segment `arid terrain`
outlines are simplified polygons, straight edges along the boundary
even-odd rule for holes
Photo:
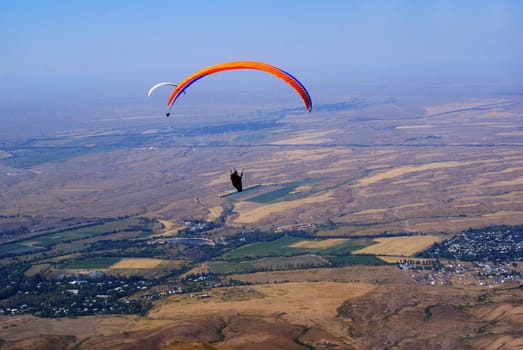
[[[334,271],[304,271],[297,276],[294,272],[288,276],[296,281],[217,289],[208,294],[186,295],[162,299],[145,317],[127,316],[95,316],[72,319],[39,319],[31,316],[3,317],[0,336],[5,342],[2,349],[60,349],[64,348],[87,349],[273,349],[389,349],[518,349],[522,343],[521,327],[523,323],[522,291],[517,289],[493,291],[416,285],[408,282],[408,276],[396,269],[380,271],[351,269]],[[307,282],[304,277],[320,281],[328,279],[329,273],[334,282]],[[366,282],[352,282],[349,278],[374,280]]]
[[[487,285],[421,283],[411,270],[402,270],[395,266],[334,265],[346,256],[371,256],[388,263],[417,258],[415,254],[463,230],[494,225],[523,225],[523,99],[517,95],[479,98],[438,98],[428,102],[389,100],[358,100],[317,106],[310,114],[292,111],[259,116],[245,125],[229,121],[194,129],[159,128],[157,124],[95,132],[88,130],[0,145],[0,232],[4,256],[0,262],[4,267],[16,259],[33,265],[26,275],[101,271],[113,275],[165,276],[170,270],[186,265],[185,276],[212,273],[222,276],[220,282],[196,292],[168,294],[164,291],[177,285],[172,280],[149,289],[162,294],[143,315],[117,315],[41,318],[24,313],[0,315],[0,349],[394,349],[523,349],[523,294],[519,280]],[[196,248],[171,248],[169,239],[199,239],[206,252],[236,234],[248,235],[256,231],[274,233],[302,231],[309,235],[275,248],[262,240],[256,251],[225,248],[205,262]],[[65,264],[81,256],[100,239],[148,241],[127,251],[117,245],[101,258],[89,249],[88,259],[103,258],[84,268]],[[58,229],[78,226],[109,218],[118,218],[112,229],[93,235],[65,240]],[[230,169],[245,169],[243,193],[234,193],[229,182]],[[9,257],[8,244],[17,244],[21,256]],[[153,245],[164,255],[139,256]],[[47,152],[63,147],[69,152],[51,157]],[[47,243],[47,230],[57,230],[52,237],[58,244]],[[147,286],[130,299],[147,298]],[[356,238],[361,246],[346,248]],[[107,298],[102,292],[92,298]],[[217,225],[213,230],[201,223]],[[138,228],[147,224],[147,233]],[[27,256],[24,249],[35,250]]]
[[[37,153],[40,148],[82,141],[79,152],[87,154],[51,162],[31,159],[36,165],[12,169],[8,150],[3,150],[0,212],[4,215],[20,214],[53,217],[102,217],[145,212],[149,216],[166,220],[178,220],[184,217],[215,218],[227,199],[231,200],[237,215],[229,220],[230,226],[275,228],[287,225],[324,223],[328,220],[341,224],[346,235],[379,233],[385,231],[440,232],[498,223],[511,224],[520,222],[522,207],[523,165],[520,130],[521,106],[518,98],[490,99],[421,107],[408,117],[395,102],[359,107],[357,102],[339,111],[316,111],[310,114],[286,116],[268,129],[210,134],[206,136],[184,137],[171,130],[146,129],[140,133],[147,137],[140,147],[124,147],[105,152],[92,152],[89,147],[101,146],[116,134],[125,141],[125,130],[115,130],[112,135],[75,134],[56,140],[37,140],[32,142],[31,151]],[[229,169],[245,168],[245,187],[259,186],[241,196],[218,197],[231,190],[228,178]],[[257,199],[258,195],[279,188],[275,198]]]

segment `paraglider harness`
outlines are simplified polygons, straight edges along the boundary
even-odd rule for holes
[[[242,185],[243,169],[242,171],[239,175],[237,171],[238,170],[234,170],[234,173],[231,169],[231,176],[230,174],[231,181],[233,185],[237,190],[238,192],[242,192],[243,188],[242,189]]]

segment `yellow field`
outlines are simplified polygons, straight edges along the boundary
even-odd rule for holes
[[[404,256],[395,256],[381,255],[376,257],[380,258],[388,263],[394,264],[402,261],[406,259],[406,257]],[[421,262],[424,261],[429,260],[431,259],[414,258],[408,257],[409,260]]]
[[[161,234],[164,236],[172,236],[177,234],[183,227],[183,226],[178,223],[179,222],[168,220],[158,220],[163,224],[164,228]]]
[[[347,241],[347,239],[326,239],[324,240],[320,240],[316,241],[312,240],[302,241],[295,243],[289,246],[289,247],[296,248],[311,248],[315,249],[318,248],[320,249],[327,248],[343,243]]]
[[[427,248],[435,242],[439,242],[442,238],[439,236],[429,235],[425,236],[397,237],[383,238],[374,239],[380,243],[378,243],[353,252],[355,254],[369,254],[382,255],[405,256],[411,256],[418,252]]]
[[[403,166],[393,169],[376,174],[362,179],[357,182],[360,185],[367,186],[382,180],[387,179],[398,177],[407,174],[415,172],[420,172],[430,170],[470,165],[476,163],[472,161],[450,161],[448,162],[440,162],[432,163],[416,166]]]
[[[504,169],[500,171],[493,171],[483,174],[485,176],[494,176],[509,173],[517,171],[522,171],[523,169],[523,167],[517,166],[519,167],[513,167]],[[516,163],[515,161],[514,163]]]
[[[490,218],[509,217],[515,216],[516,217],[521,217],[522,214],[523,216],[523,212],[521,211],[511,211],[501,210],[494,213],[490,213],[482,215],[483,217]]]
[[[213,221],[219,218],[223,211],[223,208],[220,206],[214,206],[216,207],[209,208],[209,213],[207,217],[206,216],[206,221]]]
[[[282,314],[283,318],[292,323],[310,326],[317,324],[324,325],[335,322],[337,313],[336,309],[346,300],[365,294],[376,287],[366,283],[316,282],[290,282],[288,283],[253,286],[216,289],[208,293],[209,298],[190,297],[190,295],[174,296],[160,302],[148,315],[150,319],[171,319],[175,318],[184,319],[201,316],[210,316],[214,314],[222,316],[242,314],[249,314],[262,316],[267,315]],[[238,297],[239,292],[242,296]]]
[[[332,198],[332,194],[330,192],[315,196],[307,198],[290,201],[286,201],[270,204],[262,205],[246,202],[240,202],[235,207],[235,212],[239,213],[239,216],[233,221],[236,223],[240,223],[247,224],[256,222],[269,216],[276,213],[280,213],[287,210],[298,208],[305,205],[322,203],[328,201]]]
[[[146,258],[124,258],[108,268],[110,269],[150,269],[158,267],[164,260],[160,259]]]

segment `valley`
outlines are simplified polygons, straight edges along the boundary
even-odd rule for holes
[[[523,209],[523,153],[518,130],[522,112],[519,96],[496,98],[473,98],[460,101],[449,100],[428,105],[392,99],[371,101],[355,100],[321,106],[308,116],[292,110],[267,113],[249,122],[216,122],[204,127],[160,127],[156,120],[128,129],[74,132],[56,136],[0,143],[0,262],[2,281],[0,308],[0,348],[5,349],[33,348],[48,349],[137,349],[147,347],[165,349],[359,349],[384,348],[471,349],[497,349],[521,344],[521,255],[500,244],[510,237],[513,248],[519,245]],[[230,169],[245,169],[244,192],[233,192],[229,182]],[[496,247],[475,258],[465,258],[465,251],[479,251],[484,247]]]

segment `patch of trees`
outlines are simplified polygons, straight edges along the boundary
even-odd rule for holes
[[[336,256],[327,256],[326,258],[328,259],[332,266],[337,267],[357,265],[386,265],[390,264],[374,255],[359,254],[355,255],[349,254],[348,255]]]

